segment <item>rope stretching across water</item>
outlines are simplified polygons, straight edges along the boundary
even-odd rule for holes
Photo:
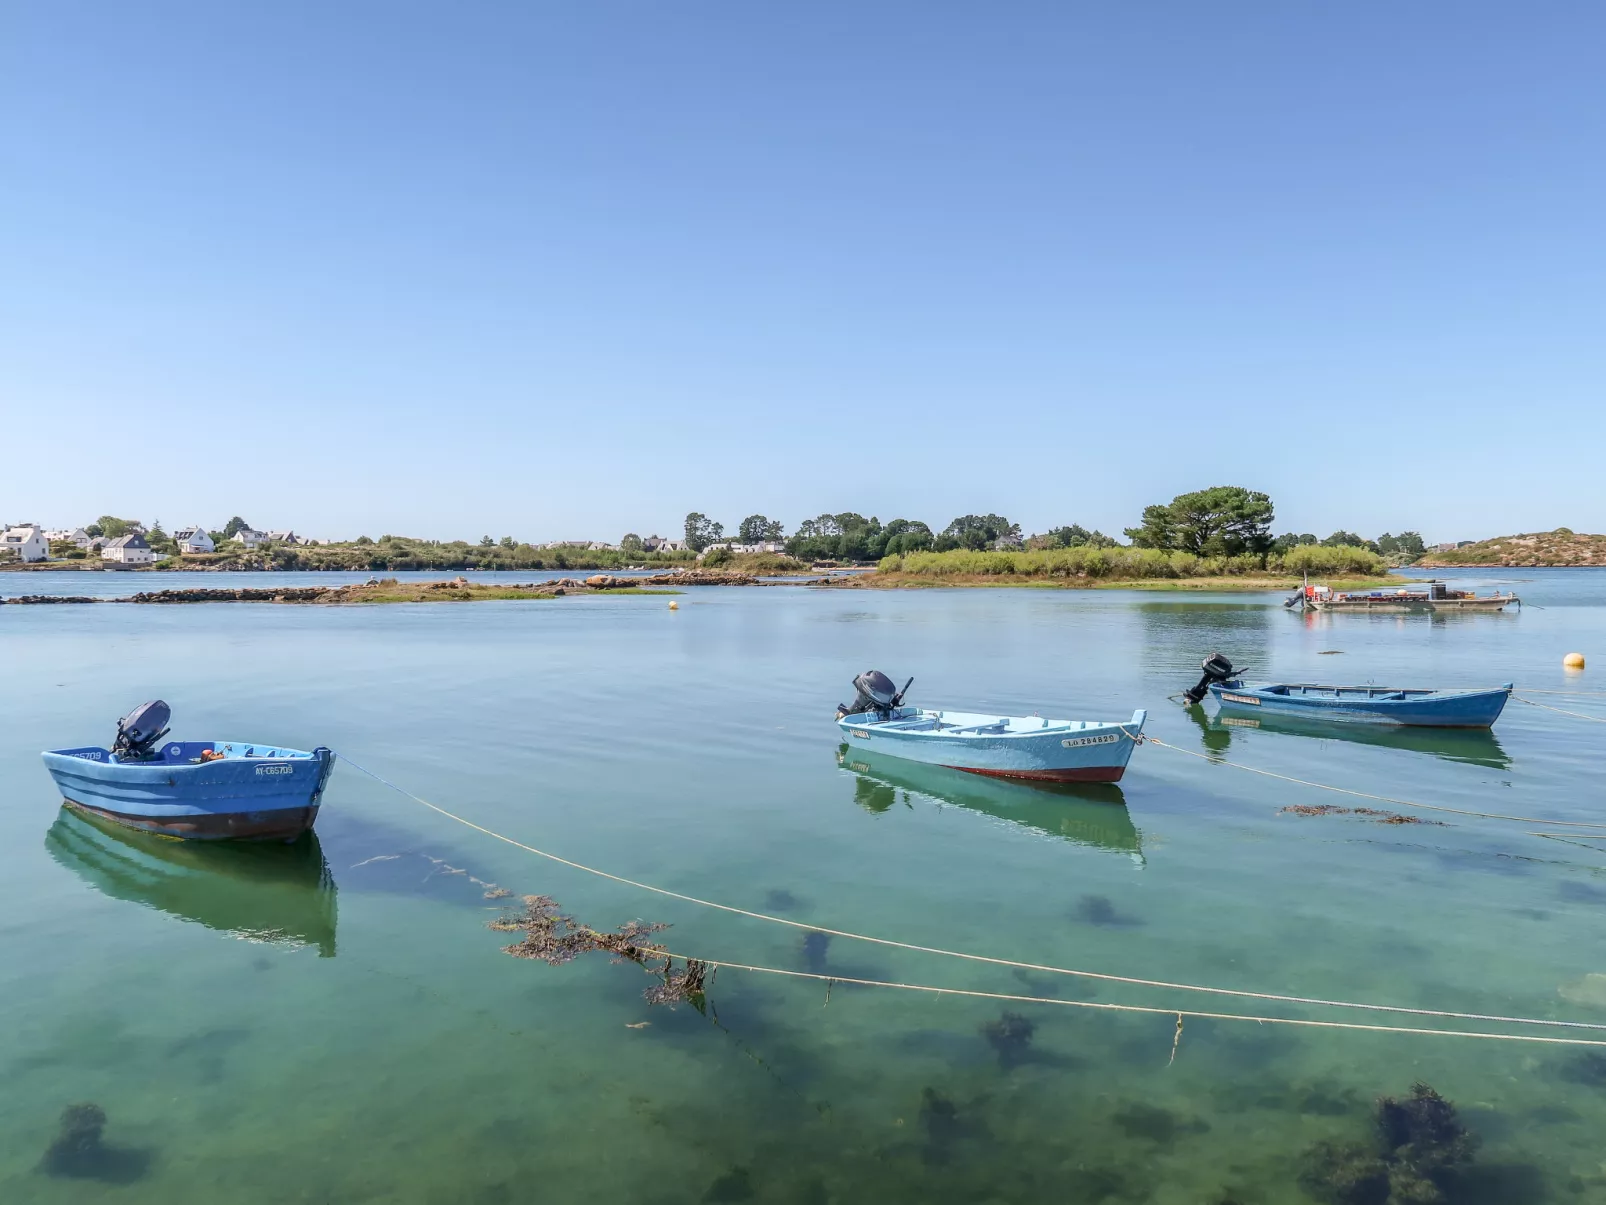
[[[1599,723],[1606,723],[1606,718],[1568,710],[1531,700],[1518,695],[1516,697],[1519,701],[1531,706],[1572,717]]]
[[[1171,1017],[1253,1022],[1306,1027],[1580,1046],[1606,1047],[1606,1040],[1538,1035],[1508,1034],[1429,1028],[1235,1014],[1033,996],[850,977],[706,959],[699,959],[705,966],[838,984],[895,989],[932,994]]]
[[[562,857],[492,830],[428,801],[340,754],[342,761],[395,792],[459,824],[514,847],[582,872],[664,897],[783,926],[893,948],[1010,968],[1079,977],[1098,981],[1284,1003],[1483,1022],[1606,1031],[1606,1024],[1495,1015],[1326,999],[1172,982],[1041,964],[927,946],[796,921],[709,900],[621,876]],[[1173,1016],[1179,1010],[1158,1008],[1154,1011]],[[839,977],[821,976],[847,982]]]
[[[1606,823],[1559,820],[1552,818],[1537,818],[1460,809],[1406,800],[1299,778],[1185,749],[1152,736],[1143,738],[1145,743],[1156,745],[1200,760],[1299,785],[1403,807],[1478,818],[1557,826],[1567,828],[1606,829]]]

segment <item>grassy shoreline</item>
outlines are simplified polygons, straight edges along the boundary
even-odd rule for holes
[[[829,588],[907,589],[992,588],[1082,590],[1140,590],[1162,592],[1289,592],[1303,584],[1301,578],[1272,575],[1218,575],[1184,578],[1133,578],[1129,579],[1041,578],[1001,575],[933,575],[877,572],[833,581]],[[1324,583],[1338,590],[1355,590],[1401,586],[1407,580],[1393,575],[1323,579]]]

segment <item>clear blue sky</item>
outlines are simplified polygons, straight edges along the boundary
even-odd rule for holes
[[[0,518],[79,524],[101,513],[219,524],[230,515],[319,535],[614,537],[676,530],[693,508],[728,524],[757,510],[787,523],[830,509],[946,523],[955,513],[999,511],[1033,531],[1070,521],[1118,532],[1148,503],[1219,482],[1269,491],[1283,531],[1418,529],[1434,540],[1553,528],[1606,531],[1599,462],[1606,445],[1606,6],[1590,3],[1251,4],[211,3],[11,0],[0,39]]]

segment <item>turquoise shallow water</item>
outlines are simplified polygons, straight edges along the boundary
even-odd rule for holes
[[[917,678],[912,696],[933,705],[1104,717],[1150,707],[1150,731],[1181,750],[1389,796],[1547,819],[1600,821],[1600,725],[1513,703],[1490,738],[1355,739],[1228,726],[1169,702],[1212,648],[1282,678],[1590,690],[1596,671],[1565,677],[1561,654],[1579,649],[1606,666],[1606,575],[1526,571],[1521,614],[1428,619],[1285,614],[1274,597],[1025,590],[919,591],[691,590],[674,614],[656,597],[417,607],[6,607],[0,610],[4,739],[0,744],[0,1200],[49,1202],[1024,1201],[1298,1202],[1303,1151],[1320,1139],[1366,1141],[1376,1098],[1424,1079],[1456,1103],[1481,1146],[1454,1200],[1605,1201],[1603,1066],[1566,1047],[1188,1019],[1171,1061],[1177,1018],[834,986],[723,970],[707,1012],[649,1007],[642,972],[593,955],[557,969],[503,956],[487,886],[550,894],[591,925],[661,920],[676,951],[758,965],[1059,999],[1367,1022],[1430,1023],[1068,978],[833,940],[656,897],[537,859],[430,813],[345,766],[336,770],[314,848],[217,851],[119,837],[62,814],[37,751],[109,738],[114,718],[149,696],[169,700],[180,735],[323,744],[496,831],[633,878],[806,922],[1039,963],[1220,987],[1606,1023],[1606,1000],[1582,977],[1605,972],[1606,854],[1540,826],[1446,816],[1442,827],[1279,813],[1284,805],[1356,802],[1153,746],[1138,750],[1119,790],[1043,791],[893,763],[841,762],[830,712],[866,665]],[[63,1108],[79,1101],[105,1110],[104,1146],[89,1159],[48,1161]],[[981,1032],[1007,1008],[1035,1024],[1028,1044],[998,1049]],[[1533,695],[1553,705],[1606,717],[1606,696]],[[30,574],[28,591],[84,592],[84,577]],[[99,588],[141,589],[146,575],[85,575]]]

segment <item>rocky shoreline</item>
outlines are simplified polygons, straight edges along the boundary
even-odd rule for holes
[[[126,596],[104,597],[52,595],[29,595],[0,599],[0,603],[15,605],[94,604],[179,604],[230,602],[316,604],[372,603],[406,601],[453,601],[537,599],[650,589],[674,589],[687,586],[762,586],[817,583],[813,580],[795,582],[765,581],[751,575],[700,569],[641,577],[620,577],[601,573],[581,579],[571,577],[516,584],[479,584],[462,578],[416,583],[387,579],[332,587],[192,588],[145,591]]]

